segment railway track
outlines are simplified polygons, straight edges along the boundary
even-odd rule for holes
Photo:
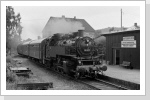
[[[65,78],[67,78],[75,81],[86,85],[95,90],[128,90],[128,88],[123,87],[119,85],[114,84],[110,82],[99,79],[93,79],[89,77],[79,79],[75,79],[74,77],[66,75],[67,74],[63,74],[57,71],[53,70],[53,71],[62,76]]]
[[[128,89],[119,85],[114,84],[110,82],[99,79],[93,79],[89,77],[79,79],[75,79],[75,78],[71,76],[65,75],[56,71],[55,72],[60,75],[60,73],[63,77],[68,78],[77,82],[84,84],[88,86],[94,90],[128,90]]]
[[[87,85],[94,89],[99,90],[128,90],[128,89],[119,85],[113,84],[110,82],[105,81],[98,79],[94,79],[87,77],[85,78],[83,78],[76,81],[81,82],[82,82],[82,83]]]
[[[128,88],[123,87],[119,85],[114,84],[110,82],[102,80],[97,78],[98,79],[94,79],[89,77],[84,78],[76,79],[72,76],[67,76],[69,75],[64,74],[53,69],[53,70],[49,68],[48,68],[42,64],[38,62],[36,62],[32,61],[35,63],[43,67],[43,68],[47,68],[46,69],[54,71],[55,73],[64,77],[65,78],[73,80],[76,82],[78,82],[84,84],[88,86],[94,90],[128,90]]]

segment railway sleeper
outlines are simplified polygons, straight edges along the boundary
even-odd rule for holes
[[[49,83],[27,83],[21,84],[17,84],[17,87],[22,89],[29,90],[47,90],[49,88],[53,88],[53,83],[51,82]]]
[[[28,77],[29,79],[30,74],[33,74],[31,70],[29,68],[25,67],[10,67],[10,71],[14,72],[17,76],[21,76]]]

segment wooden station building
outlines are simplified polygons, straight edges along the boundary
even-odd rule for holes
[[[132,30],[129,30],[117,32],[110,33],[104,34],[102,35],[106,37],[106,61],[109,61],[109,64],[118,65],[123,63],[123,61],[126,61],[131,62],[131,66],[135,69],[140,69],[140,29],[136,29]]]

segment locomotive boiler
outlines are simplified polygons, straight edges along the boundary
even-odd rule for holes
[[[84,31],[82,30],[80,30],[77,32],[66,34],[61,34],[59,33],[55,34],[51,37],[50,37],[43,39],[29,42],[27,48],[28,46],[28,54],[25,55],[27,56],[38,61],[48,67],[59,72],[64,74],[71,75],[75,76],[75,78],[78,78],[86,76],[96,77],[98,75],[96,74],[102,73],[102,72],[107,70],[107,66],[105,65],[101,65],[98,54],[98,46],[97,46],[92,38],[83,35]],[[21,44],[18,50],[21,51],[21,48],[24,46],[22,45]],[[17,52],[20,54],[21,54],[21,52]]]
[[[46,45],[46,59],[49,59],[46,65],[53,66],[54,69],[59,71],[63,73],[66,73],[70,75],[74,74],[76,78],[88,75],[94,77],[99,73],[107,70],[107,67],[105,66],[101,66],[98,57],[98,48],[95,43],[93,39],[87,36],[83,36],[83,31],[81,30],[78,31],[80,32],[76,32],[72,34],[66,34],[64,35],[60,34],[56,34],[49,38],[47,38]]]

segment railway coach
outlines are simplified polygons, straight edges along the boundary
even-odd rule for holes
[[[31,41],[29,41],[18,45],[17,48],[18,54],[26,56],[29,56],[29,45]]]
[[[29,52],[29,57],[32,57],[30,58],[40,61],[38,62],[42,62],[44,58],[42,58],[46,56],[44,56],[45,54],[44,50],[45,52],[45,39],[38,39],[40,40],[35,40],[30,42],[29,45],[29,50],[28,48]]]
[[[17,51],[20,56],[22,53],[22,44],[19,44],[17,47]]]

